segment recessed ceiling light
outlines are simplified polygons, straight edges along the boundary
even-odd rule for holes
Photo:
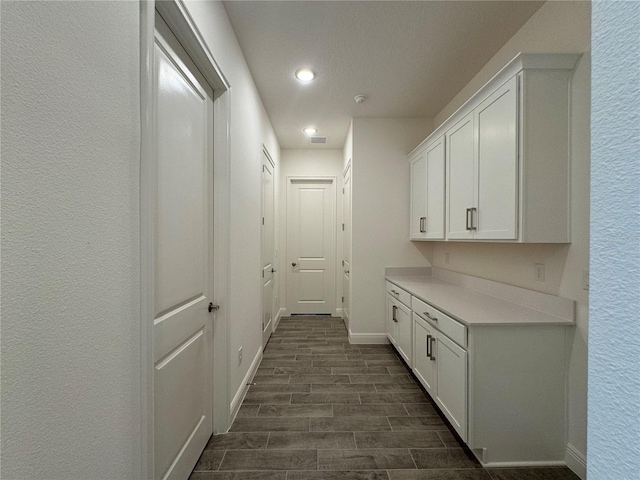
[[[315,73],[310,69],[306,68],[300,68],[302,69],[298,69],[295,73],[295,77],[299,80],[303,82],[308,82],[312,81],[315,77]]]
[[[317,129],[312,127],[307,127],[303,129],[303,132],[307,135],[313,135],[317,133]]]

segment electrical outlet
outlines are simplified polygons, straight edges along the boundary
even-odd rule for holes
[[[445,264],[450,264],[450,254],[451,253],[447,252],[445,254]]]
[[[535,264],[535,280],[537,281],[544,282],[545,280],[545,265],[540,263],[536,263],[538,264]]]
[[[240,365],[242,363],[243,355],[243,349],[244,348],[240,347],[238,353],[238,364]]]
[[[590,285],[590,281],[589,270],[583,270],[582,279],[582,286],[583,290],[589,290]]]

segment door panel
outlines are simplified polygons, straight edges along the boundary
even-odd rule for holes
[[[307,180],[289,179],[288,193],[287,218],[289,271],[289,311],[293,314],[333,314],[335,310],[335,210],[336,206],[335,193],[335,182],[331,180]]]
[[[423,151],[411,164],[411,199],[410,238],[423,238],[426,236],[425,232],[426,228],[425,221],[428,220],[427,213],[427,160]]]
[[[212,326],[208,306],[212,290],[213,152],[211,140],[213,129],[213,92],[158,14],[156,16],[156,28],[154,58],[155,71],[154,84],[156,132],[156,169],[157,173],[155,235],[154,400],[154,478],[187,478],[212,432]]]
[[[437,378],[437,393],[436,400],[460,437],[466,441],[467,437],[467,352],[438,331],[436,335],[435,349],[432,353],[436,358]]]
[[[478,132],[478,153],[477,224],[476,239],[517,239],[518,185],[517,77],[514,77],[484,101],[475,111],[475,119]]]
[[[432,347],[432,340],[434,333],[434,329],[425,321],[419,318],[420,317],[413,312],[414,326],[414,372],[428,392],[435,398],[435,382],[437,370],[436,371],[435,362],[431,359],[429,354]]]
[[[263,149],[262,158],[262,234],[261,238],[262,248],[262,260],[263,264],[262,275],[262,317],[263,347],[267,343],[273,330],[273,321],[275,298],[275,263],[274,259],[275,255],[274,218],[274,166],[267,152]]]
[[[447,162],[449,174],[448,184],[447,221],[447,237],[460,239],[471,238],[472,233],[467,227],[467,210],[475,206],[474,191],[474,138],[473,115],[469,114],[446,133],[447,151]]]
[[[444,137],[441,137],[437,142],[429,147],[426,153],[426,214],[426,230],[425,237],[431,239],[445,239],[445,156]]]

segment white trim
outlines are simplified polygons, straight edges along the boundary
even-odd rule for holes
[[[341,307],[337,307],[334,315],[331,317],[342,318],[342,309]]]
[[[512,468],[533,467],[563,467],[567,466],[565,461],[523,461],[521,462],[497,462],[481,463],[484,468],[499,468],[508,467]]]
[[[273,330],[274,332],[277,328],[282,317],[286,315],[283,314],[287,311],[286,310],[285,308],[280,308],[276,315],[274,319],[273,328]]]
[[[248,391],[249,385],[252,381],[263,357],[263,350],[261,346],[256,354],[249,369],[246,374],[241,385],[235,395],[231,403],[231,423],[233,422]]]
[[[154,122],[152,117],[153,109],[153,50],[155,30],[155,1],[140,1],[140,143],[141,147],[140,160],[140,285],[141,292],[140,307],[141,350],[141,416],[140,421],[141,439],[141,464],[140,479],[150,479],[154,477],[154,441],[153,352],[153,322],[148,320],[154,317],[154,289],[153,276],[155,259],[154,250],[154,225],[155,171],[153,157]]]
[[[141,130],[140,137],[141,150],[140,157],[140,268],[141,296],[140,300],[141,344],[141,436],[141,464],[140,479],[151,479],[154,475],[153,321],[154,308],[155,196],[154,138],[153,67],[153,49],[155,33],[155,12],[157,8],[165,21],[214,90],[214,256],[213,301],[222,307],[214,316],[214,342],[213,349],[215,356],[213,376],[215,385],[212,409],[213,413],[214,433],[226,432],[230,426],[228,349],[229,339],[229,311],[228,307],[229,261],[230,150],[229,128],[230,116],[230,86],[215,61],[182,0],[164,1],[140,0],[140,88],[141,92],[140,113]]]
[[[388,338],[386,333],[354,333],[349,329],[349,340],[351,344],[389,344]]]
[[[579,477],[583,480],[586,480],[587,474],[586,455],[579,451],[576,447],[569,443],[568,443],[566,447],[566,453],[565,460],[567,467],[575,473]]]

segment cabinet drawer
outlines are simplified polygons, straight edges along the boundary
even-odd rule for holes
[[[411,308],[414,313],[418,315],[446,335],[456,343],[465,348],[467,347],[467,336],[466,327],[457,321],[421,300],[416,297],[412,297]]]
[[[405,305],[409,307],[411,306],[411,295],[407,292],[401,288],[387,281],[386,284],[386,291],[394,298],[401,302]]]

